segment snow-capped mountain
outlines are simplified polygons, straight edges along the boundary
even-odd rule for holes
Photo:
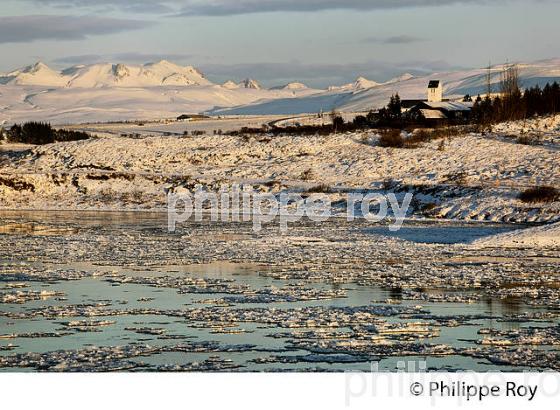
[[[392,79],[384,83],[385,84],[389,84],[406,81],[410,80],[414,78],[414,75],[413,75],[409,73],[405,73]]]
[[[13,71],[2,76],[0,76],[0,84],[19,85],[29,85],[52,86],[56,87],[65,85],[67,81],[62,74],[51,69],[45,64],[41,62],[34,63],[35,64]]]
[[[308,87],[304,84],[300,82],[291,82],[289,83],[281,86],[271,87],[270,90],[301,90],[308,89]]]
[[[384,83],[380,83],[366,78],[361,76],[356,79],[353,83],[350,83],[339,86],[332,86],[328,87],[328,91],[355,91],[364,90],[380,86],[380,85],[396,83],[397,82],[406,81],[415,77],[411,74],[405,73],[388,81]]]
[[[108,63],[76,66],[61,71],[53,70],[42,62],[0,75],[0,122],[12,123],[33,120],[48,121],[54,123],[166,118],[186,113],[207,113],[223,115],[279,114],[284,115],[324,112],[336,109],[343,112],[356,112],[379,108],[385,105],[391,95],[398,92],[402,99],[425,99],[427,83],[434,78],[444,83],[444,98],[461,99],[466,93],[474,96],[485,93],[488,70],[484,68],[459,71],[436,73],[420,77],[404,74],[382,84],[359,76],[355,82],[325,90],[315,90],[297,82],[266,90],[254,79],[247,79],[238,84],[231,81],[216,86],[194,67],[177,65],[166,61],[141,65],[112,64]],[[560,81],[560,59],[518,64],[522,87],[544,85],[548,82]],[[492,88],[497,91],[504,67],[499,65],[490,69]]]
[[[360,76],[352,83],[345,84],[340,86],[332,86],[328,87],[328,91],[350,91],[363,90],[378,86],[380,83]]]
[[[469,70],[435,73],[426,76],[416,77],[406,73],[388,82],[364,89],[357,89],[356,85],[358,82],[339,87],[331,87],[325,92],[308,95],[292,99],[279,99],[257,102],[244,106],[223,110],[211,111],[211,113],[245,115],[277,114],[286,115],[309,113],[313,113],[335,109],[344,112],[361,112],[380,108],[386,105],[391,95],[398,93],[402,99],[425,99],[427,95],[427,85],[430,80],[435,79],[442,81],[444,85],[444,97],[450,99],[461,99],[467,94],[474,96],[485,93],[487,78],[489,71],[485,68]],[[526,87],[537,85],[543,86],[547,83],[560,82],[560,59],[553,59],[530,63],[522,63],[518,64],[521,86]],[[490,69],[490,77],[493,90],[497,91],[505,65],[496,65]]]
[[[103,63],[87,65],[78,65],[59,71],[49,68],[45,63],[39,63],[0,75],[0,122],[12,123],[33,120],[47,121],[53,123],[164,118],[173,117],[186,113],[198,113],[219,107],[224,108],[249,104],[261,100],[281,98],[295,98],[320,91],[294,86],[279,90],[264,89],[256,80],[246,79],[239,84],[229,81],[221,85],[214,84],[193,66],[180,66],[164,60],[156,63],[137,65]]]
[[[241,88],[251,89],[260,90],[262,89],[262,86],[256,80],[249,78],[247,78],[239,83],[238,86]]]
[[[163,60],[156,63],[151,63],[139,66],[133,65],[100,63],[102,64],[83,65],[75,66],[59,72],[50,68],[45,64],[40,62],[16,71],[9,73],[5,76],[0,78],[0,84],[26,85],[91,88],[116,86],[123,87],[141,87],[175,85],[208,85],[212,83],[206,79],[203,74],[193,67],[189,66],[183,67]]]
[[[379,85],[380,84],[374,81],[370,80],[369,80],[363,77],[358,77],[354,84],[354,89],[358,90],[367,89],[375,87]]]
[[[236,89],[240,88],[239,84],[238,84],[231,80],[228,80],[222,84],[222,87],[228,89],[233,90],[231,89]]]

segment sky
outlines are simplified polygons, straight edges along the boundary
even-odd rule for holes
[[[466,68],[483,67],[491,63],[529,61],[560,57],[560,24],[560,0],[191,0],[0,0],[0,72],[6,72],[41,60],[57,70],[78,64],[102,62],[139,64],[165,59],[183,65],[193,65],[202,70],[211,81],[220,82],[230,79],[237,81],[249,77],[257,79],[267,86],[280,85],[292,81],[301,81],[315,87],[349,83],[360,75],[380,82],[407,72],[417,75]]]

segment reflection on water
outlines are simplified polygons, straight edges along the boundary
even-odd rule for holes
[[[30,222],[28,223],[9,223],[0,225],[0,235],[11,235],[18,234],[44,236],[51,236],[68,235],[77,233],[77,229],[69,228],[54,228],[47,225],[43,225]]]
[[[512,231],[520,228],[520,226],[506,225],[491,225],[487,224],[483,225],[474,224],[452,225],[438,224],[437,227],[426,225],[421,225],[403,226],[398,232],[388,232],[385,227],[381,227],[368,228],[366,231],[373,234],[385,235],[418,243],[437,244],[451,244],[468,243],[480,238]]]
[[[286,363],[259,361],[262,357],[307,355],[312,352],[294,346],[294,340],[284,333],[318,330],[314,327],[289,329],[272,322],[258,322],[259,313],[278,312],[279,319],[285,310],[312,307],[352,307],[372,305],[414,307],[420,304],[422,308],[416,316],[409,313],[378,318],[385,324],[424,321],[437,328],[438,333],[430,338],[408,334],[401,337],[416,343],[442,344],[460,348],[475,347],[482,336],[477,333],[480,328],[514,330],[526,325],[516,321],[502,320],[504,316],[515,316],[527,312],[539,312],[547,309],[527,306],[519,299],[499,299],[485,298],[469,303],[459,303],[406,300],[407,288],[366,286],[353,283],[330,283],[275,279],[267,274],[274,266],[263,263],[235,262],[228,260],[194,264],[170,263],[158,255],[153,255],[153,266],[113,265],[96,260],[66,261],[60,263],[50,260],[21,261],[45,270],[68,269],[85,272],[99,272],[99,276],[67,281],[30,281],[23,284],[22,291],[45,291],[62,293],[64,297],[40,297],[21,304],[0,303],[0,312],[23,313],[46,307],[55,309],[79,305],[103,305],[111,309],[150,312],[91,318],[83,316],[13,318],[0,316],[0,354],[6,356],[18,353],[79,349],[89,346],[119,346],[139,343],[157,346],[168,346],[187,341],[214,341],[224,345],[255,345],[252,350],[237,352],[219,352],[219,356],[242,366],[243,370],[258,371],[276,369],[306,369],[313,366],[325,370],[370,370],[370,359],[356,362]],[[165,224],[161,214],[113,214],[80,213],[78,221],[73,214],[46,213],[20,217],[23,221],[15,223],[13,217],[0,228],[0,240],[9,240],[18,235],[36,235],[41,232],[63,237],[75,234],[84,228],[101,230],[108,239],[116,229],[136,235],[140,230],[142,241],[158,240],[151,233],[160,231]],[[246,303],[242,301],[218,301],[233,295],[226,292],[204,292],[188,287],[170,288],[165,283],[110,282],[111,275],[124,275],[131,278],[186,278],[222,281],[229,286],[250,289],[242,295],[257,295],[262,289],[301,289],[343,291],[346,297],[314,300],[293,300],[263,303]],[[507,230],[512,227],[434,226],[406,226],[394,236],[404,239],[423,242],[456,243]],[[486,360],[459,355],[427,358],[429,366],[436,368],[484,370],[497,368]],[[166,364],[208,360],[213,354],[206,351],[194,352],[173,352],[141,357],[142,362],[149,364]],[[165,314],[182,309],[208,309],[224,318],[222,322],[195,321]],[[93,319],[108,322],[92,331],[75,331],[63,323]],[[382,369],[395,370],[397,362],[404,359],[397,350],[382,357],[379,364]],[[240,241],[248,236],[225,233],[207,237],[217,241]],[[427,287],[414,289],[424,294],[448,296],[454,292]],[[235,315],[240,311],[256,312],[254,321],[239,320]],[[326,330],[330,332],[349,332],[351,327],[334,325]],[[11,291],[8,286],[14,282],[0,280],[0,293]],[[440,317],[443,323],[455,317],[457,323],[451,327],[439,323]],[[191,241],[205,240],[203,236],[188,236]],[[406,356],[406,360],[425,359],[425,357]],[[24,335],[42,334],[60,335],[29,337]],[[379,233],[378,228],[369,228],[368,232]],[[10,343],[10,350],[1,350]],[[6,261],[9,255],[0,255]]]

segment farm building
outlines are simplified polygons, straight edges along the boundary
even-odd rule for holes
[[[443,83],[437,79],[429,81],[427,92],[428,96],[428,100],[403,100],[402,105],[405,116],[412,120],[428,122],[434,124],[453,122],[463,122],[469,119],[473,104],[472,102],[454,101],[450,101],[443,98]]]
[[[450,101],[430,102],[426,102],[424,101],[417,104],[407,111],[406,115],[411,119],[420,120],[426,120],[434,122],[462,122],[468,120],[473,104],[472,102],[454,102]]]

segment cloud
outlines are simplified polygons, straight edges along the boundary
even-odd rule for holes
[[[425,75],[437,71],[447,71],[464,67],[453,66],[444,61],[412,61],[396,63],[391,63],[376,61],[371,62],[340,64],[304,64],[299,62],[279,63],[236,64],[232,65],[222,64],[202,64],[198,65],[211,81],[218,82],[223,82],[230,79],[237,81],[249,77],[257,79],[267,86],[281,85],[293,81],[301,81],[313,87],[326,87],[330,85],[338,85],[353,82],[360,75],[376,81],[385,81],[407,72],[416,75]]]
[[[53,60],[54,63],[61,64],[90,64],[102,62],[113,62],[136,63],[143,63],[154,62],[162,60],[169,60],[177,63],[186,62],[195,57],[191,54],[181,54],[173,53],[169,54],[157,53],[150,53],[126,52],[125,53],[107,54],[88,54],[62,57]]]
[[[390,45],[408,44],[417,43],[425,41],[425,39],[418,37],[407,35],[396,35],[398,36],[393,36],[381,38],[377,37],[370,37],[363,40],[364,43],[374,43]]]
[[[342,64],[308,64],[296,61],[282,63],[272,62],[235,64],[219,63],[209,63],[207,57],[187,54],[168,54],[127,52],[114,54],[90,54],[62,57],[52,61],[59,65],[65,65],[90,64],[104,62],[144,63],[158,61],[164,59],[176,63],[193,65],[201,69],[210,80],[216,83],[222,83],[228,80],[240,81],[246,78],[253,78],[267,86],[281,85],[294,81],[301,81],[313,87],[323,88],[332,85],[339,85],[352,82],[360,75],[380,82],[388,80],[406,72],[416,75],[424,75],[437,71],[448,71],[465,67],[453,66],[444,61],[411,61],[396,63],[376,61]]]
[[[88,54],[62,57],[51,61],[58,65],[66,65],[89,64],[104,62],[117,63],[145,63],[157,61],[164,59],[175,63],[193,65],[201,69],[210,80],[216,83],[222,83],[228,80],[240,81],[246,78],[253,78],[267,86],[283,85],[295,81],[301,81],[312,87],[323,88],[332,85],[339,85],[353,82],[359,76],[364,76],[370,79],[382,82],[407,72],[416,75],[425,75],[439,71],[449,71],[468,67],[453,66],[444,61],[410,61],[395,63],[376,61],[342,64],[308,64],[296,61],[282,63],[272,62],[235,64],[219,63],[210,63],[206,56],[186,54],[175,54],[127,52],[112,54]]]
[[[30,42],[38,40],[83,40],[90,36],[117,33],[125,31],[141,29],[152,25],[152,22],[135,20],[120,19],[90,16],[33,15],[26,16],[14,16],[0,17],[0,43],[19,43]]]
[[[511,0],[388,0],[304,0],[208,0],[187,0],[181,10],[180,15],[189,16],[220,16],[268,12],[312,12],[328,10],[344,10],[365,11],[434,6],[442,6],[458,4],[470,4],[474,5],[504,3],[510,2]]]
[[[37,4],[66,7],[81,7],[91,9],[107,8],[135,12],[158,13],[175,13],[182,16],[221,16],[269,12],[311,12],[329,10],[347,10],[364,11],[435,6],[442,6],[458,4],[476,5],[506,3],[519,0],[97,0],[93,2],[89,0],[27,0]]]
[[[42,6],[51,6],[57,8],[82,8],[90,10],[103,11],[113,11],[117,10],[134,13],[144,13],[163,14],[176,12],[181,6],[182,0],[97,0],[92,2],[91,0],[24,0]]]

